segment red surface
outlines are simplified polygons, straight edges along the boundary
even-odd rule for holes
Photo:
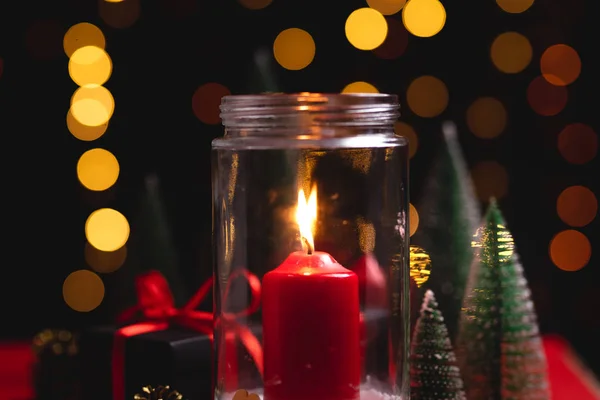
[[[600,400],[600,385],[592,375],[582,364],[567,342],[559,336],[551,335],[544,337],[544,345],[548,362],[548,369],[550,384],[554,400]],[[31,370],[34,359],[29,343],[1,343],[0,348],[0,400],[31,400],[34,395],[31,383]]]
[[[279,267],[265,275],[263,279],[263,327],[265,400],[345,400],[358,399],[358,388],[360,381],[359,312],[359,287],[357,275],[339,264],[327,253],[319,252],[309,255],[302,252],[294,252]]]

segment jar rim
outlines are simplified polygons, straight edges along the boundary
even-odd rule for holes
[[[245,105],[252,106],[283,106],[296,104],[299,105],[307,104],[314,105],[320,104],[334,106],[345,106],[377,104],[394,106],[399,107],[398,96],[394,94],[380,93],[339,93],[305,92],[292,93],[274,92],[258,94],[229,95],[225,96],[221,99],[221,110],[240,107]]]

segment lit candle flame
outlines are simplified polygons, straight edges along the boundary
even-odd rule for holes
[[[314,239],[313,232],[315,227],[317,216],[317,195],[316,186],[313,186],[309,198],[306,199],[304,192],[301,188],[298,193],[298,204],[296,212],[296,220],[298,224],[303,248],[305,248],[308,254],[312,254],[314,250]]]

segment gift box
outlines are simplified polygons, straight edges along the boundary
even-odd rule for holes
[[[173,329],[151,331],[126,338],[123,350],[122,366],[115,365],[114,344],[117,327],[99,327],[83,333],[80,343],[80,353],[82,364],[82,374],[83,398],[90,400],[101,400],[112,399],[114,390],[122,390],[125,399],[130,399],[146,385],[168,385],[181,393],[189,400],[201,400],[210,399],[212,395],[213,380],[211,371],[213,358],[212,336],[189,330]],[[236,337],[226,339],[226,354],[232,358],[228,364],[234,368],[237,360],[248,359],[247,353]],[[234,388],[260,376],[257,369],[255,377],[243,377],[226,383]],[[261,329],[257,327],[252,330],[259,339]],[[122,379],[115,379],[114,373],[122,374]],[[234,371],[226,376],[236,376]],[[115,368],[122,369],[115,372]]]

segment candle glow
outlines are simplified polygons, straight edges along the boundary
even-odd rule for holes
[[[296,212],[296,218],[299,228],[300,236],[303,248],[311,255],[314,251],[314,232],[316,224],[317,214],[317,193],[316,186],[313,186],[307,200],[303,189],[300,189],[298,193],[298,204]]]

